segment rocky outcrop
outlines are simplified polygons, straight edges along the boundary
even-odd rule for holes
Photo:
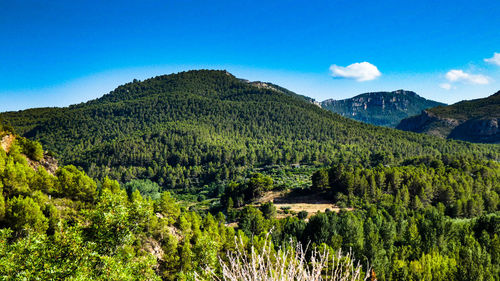
[[[0,146],[5,152],[9,152],[10,148],[12,144],[15,139],[15,136],[11,134],[7,134],[2,137],[0,141]]]
[[[26,156],[27,161],[29,166],[35,170],[39,167],[43,167],[49,174],[55,175],[58,168],[58,163],[57,159],[52,156],[49,153],[45,152],[43,158],[39,161],[33,160]],[[7,134],[0,138],[0,146],[5,152],[9,152],[12,145],[16,138],[16,136],[12,134]]]
[[[396,128],[401,130],[425,133],[442,137],[473,142],[490,143],[500,143],[500,131],[499,127],[500,115],[500,92],[486,98],[464,101],[448,106],[433,108],[429,110],[425,110],[419,115],[402,120]]]
[[[410,131],[421,133],[426,133],[437,136],[445,138],[450,134],[453,129],[465,121],[461,120],[458,120],[450,118],[441,118],[429,111],[425,110],[419,115],[415,116],[404,119],[400,122],[396,128],[401,130]]]
[[[291,96],[304,100],[320,107],[321,107],[320,103],[315,100],[312,98],[305,96],[297,94],[287,89],[272,83],[268,82],[255,81],[251,81],[244,79],[238,79],[241,81],[247,83],[260,89],[266,89],[274,91]]]
[[[58,163],[57,159],[47,153],[44,153],[44,157],[39,161],[34,161],[27,157],[28,165],[35,170],[39,169],[37,168],[39,167],[43,167],[49,173],[53,175],[55,175],[56,172],[58,168]]]
[[[403,119],[413,115],[419,114],[422,110],[444,104],[426,99],[419,96],[415,92],[401,90],[390,92],[375,92],[362,94],[349,99],[339,100],[328,99],[321,103],[321,107],[350,118],[360,121],[376,125],[395,127]]]
[[[499,126],[500,118],[491,118],[489,119],[475,119],[469,120],[456,127],[449,135],[450,138],[464,140],[473,142],[496,143],[500,143],[500,131]]]

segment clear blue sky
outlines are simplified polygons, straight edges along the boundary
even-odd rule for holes
[[[269,81],[320,100],[331,98],[346,98],[367,91],[406,89],[415,91],[425,97],[449,103],[491,95],[500,89],[500,54],[496,60],[493,54],[500,53],[500,1],[359,1],[355,0],[337,1],[206,1],[143,0],[139,1],[45,1],[12,0],[0,2],[0,111],[15,110],[40,106],[62,106],[84,101],[101,96],[119,85],[135,78],[142,79],[152,76],[185,70],[203,68],[226,69],[241,78]]]

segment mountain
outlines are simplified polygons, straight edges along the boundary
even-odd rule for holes
[[[287,89],[275,84],[268,82],[254,81],[250,81],[243,79],[239,79],[242,81],[250,84],[259,88],[271,89],[272,90],[276,91],[305,100],[305,101],[318,105],[320,104],[317,102],[312,98],[302,95],[300,95]]]
[[[365,93],[348,99],[340,100],[329,99],[321,102],[321,107],[350,118],[367,123],[382,126],[394,127],[398,125],[401,120],[410,116],[419,114],[422,110],[442,105],[444,104],[436,101],[428,100],[410,91],[399,90],[391,92],[379,92]]]
[[[419,115],[402,120],[397,128],[403,130],[429,134],[441,137],[468,141],[472,142],[493,143],[500,143],[500,131],[499,127],[500,117],[500,91],[486,98],[464,101],[448,106],[441,106],[426,110]]]
[[[277,86],[264,86],[239,79],[225,71],[198,70],[159,76],[143,81],[135,80],[119,87],[98,99],[64,108],[44,108],[2,113],[0,118],[15,128],[20,135],[39,141],[60,159],[61,164],[73,164],[81,167],[93,178],[109,177],[124,182],[136,178],[153,180],[166,188],[183,188],[198,187],[215,182],[235,179],[249,168],[270,165],[290,165],[295,163],[328,165],[340,162],[365,166],[387,165],[401,162],[409,157],[421,155],[435,155],[451,153],[460,153],[475,157],[499,158],[500,150],[497,146],[473,145],[361,123],[324,110],[303,97]]]

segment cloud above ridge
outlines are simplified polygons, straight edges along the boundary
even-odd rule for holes
[[[485,84],[489,84],[490,80],[490,78],[484,75],[478,74],[472,74],[465,72],[462,70],[453,69],[453,70],[448,71],[445,76],[445,77],[448,81],[452,83],[457,82],[464,82],[472,84],[479,84],[483,85]]]
[[[353,79],[359,82],[361,82],[373,80],[381,76],[381,73],[376,66],[368,62],[362,62],[358,63],[354,63],[347,66],[346,67],[338,66],[334,64],[330,66],[330,75],[333,77],[338,78]]]

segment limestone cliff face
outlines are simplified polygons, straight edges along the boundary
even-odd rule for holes
[[[15,136],[11,134],[5,134],[0,140],[0,146],[5,152],[9,152],[10,148],[10,147],[15,139]]]
[[[469,120],[456,127],[449,135],[450,138],[459,139],[473,142],[496,143],[500,143],[500,131],[499,126],[500,118],[487,118],[485,119],[475,119]]]
[[[396,128],[403,130],[421,133],[425,133],[442,137],[474,142],[491,143],[500,143],[500,130],[499,126],[500,118],[500,92],[497,93],[487,98],[460,102],[451,106],[439,107],[429,110],[425,110],[419,115],[404,119],[400,123]]]
[[[419,114],[422,110],[444,104],[426,99],[419,96],[415,92],[401,90],[390,92],[375,92],[362,94],[349,99],[339,100],[328,99],[320,103],[322,107],[347,117],[371,124],[391,127],[395,127],[403,119],[413,115]]]
[[[39,161],[35,161],[28,158],[27,157],[28,165],[35,170],[39,169],[37,168],[39,167],[43,167],[49,173],[53,175],[55,175],[58,168],[58,163],[57,159],[50,155],[46,153],[44,153],[44,157]]]
[[[312,98],[306,96],[300,95],[294,92],[282,87],[272,83],[268,82],[255,81],[251,81],[244,79],[239,79],[239,80],[252,85],[260,89],[261,88],[268,89],[282,93],[288,95],[296,97],[309,102],[320,107],[321,107],[320,103],[315,100]]]
[[[461,124],[464,121],[450,118],[442,118],[431,112],[424,109],[421,114],[411,117],[402,120],[396,128],[401,130],[410,131],[421,133],[426,133],[444,138],[448,136],[454,128]]]

